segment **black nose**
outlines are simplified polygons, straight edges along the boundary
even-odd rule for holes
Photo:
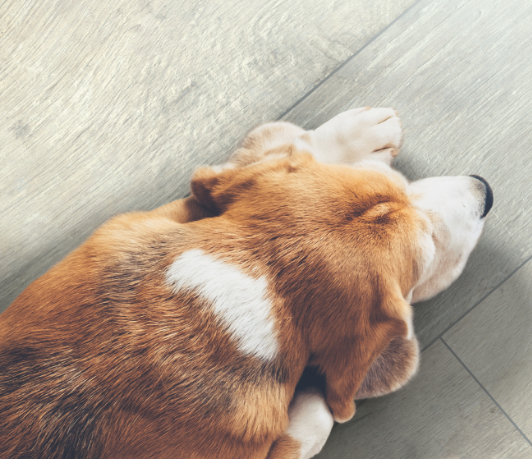
[[[483,183],[486,189],[485,203],[483,213],[481,217],[482,218],[484,218],[488,213],[492,207],[493,205],[493,192],[490,186],[486,180],[482,177],[475,175],[471,175],[471,177],[475,178]]]

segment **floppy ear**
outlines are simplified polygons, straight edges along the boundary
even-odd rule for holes
[[[409,339],[402,337],[395,337],[385,349],[373,362],[357,392],[355,398],[357,400],[381,396],[396,391],[407,383],[414,375],[418,369],[419,359],[419,346],[416,338]]]
[[[283,171],[287,173],[295,172],[302,166],[314,160],[309,153],[295,153],[291,156],[279,158],[238,167],[229,163],[218,168],[204,167],[197,170],[194,174],[191,181],[191,191],[196,200],[209,209],[218,212],[223,212],[230,203],[254,186],[258,177],[268,171]]]
[[[355,412],[354,402],[356,395],[373,363],[397,337],[410,340],[414,337],[411,324],[412,314],[412,306],[400,295],[394,293],[385,297],[380,305],[373,308],[368,319],[360,323],[354,335],[348,340],[344,340],[345,349],[342,354],[340,359],[334,355],[339,353],[334,348],[333,353],[324,355],[319,364],[326,377],[326,396],[327,402],[336,421],[344,422],[352,418]]]
[[[238,168],[222,166],[218,167],[204,167],[197,170],[194,174],[191,181],[191,190],[195,199],[210,210],[216,213],[224,212],[229,204],[243,191],[250,187],[254,182],[254,175],[249,173],[250,168]]]

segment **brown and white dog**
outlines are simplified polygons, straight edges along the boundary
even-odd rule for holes
[[[0,317],[0,457],[4,459],[54,458],[159,459],[273,459],[310,458],[321,449],[335,420],[343,422],[354,416],[354,399],[386,394],[402,386],[417,369],[418,349],[413,331],[411,303],[434,296],[457,278],[479,238],[493,198],[487,181],[477,177],[430,178],[411,183],[389,167],[401,144],[401,124],[393,109],[359,109],[343,113],[311,132],[287,123],[270,123],[253,131],[225,166],[199,169],[191,179],[193,196],[149,212],[124,214],[103,225],[79,248],[28,287]],[[326,379],[325,392],[295,389],[307,365],[315,366]]]

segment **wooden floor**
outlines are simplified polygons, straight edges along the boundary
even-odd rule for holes
[[[476,174],[487,178],[495,192],[495,205],[487,220],[485,232],[462,277],[447,291],[430,301],[416,306],[416,330],[424,348],[420,373],[408,387],[393,395],[362,403],[353,421],[335,428],[320,458],[433,459],[532,458],[532,225],[530,176],[532,172],[532,3],[528,0],[330,0],[197,1],[6,0],[0,6],[0,311],[4,309],[27,285],[84,240],[99,224],[118,212],[151,208],[187,194],[190,172],[200,164],[222,162],[247,130],[267,120],[286,119],[311,129],[343,110],[359,106],[393,106],[401,112],[406,140],[396,166],[411,180],[426,176]]]

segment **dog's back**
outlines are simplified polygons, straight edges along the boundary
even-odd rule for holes
[[[168,272],[186,280],[186,274],[177,272],[176,258],[194,241],[201,245],[203,223],[199,221],[193,229],[165,219],[147,219],[137,213],[116,218],[99,229],[86,243],[30,286],[0,318],[0,458],[166,457],[166,451],[181,451],[183,457],[252,457],[261,443],[280,435],[287,422],[287,407],[294,387],[285,387],[289,371],[275,360],[243,352],[239,342],[220,323],[219,317],[204,305],[207,299],[196,286],[176,286],[169,283]],[[191,261],[182,269],[198,270]],[[249,452],[244,446],[252,439]]]

